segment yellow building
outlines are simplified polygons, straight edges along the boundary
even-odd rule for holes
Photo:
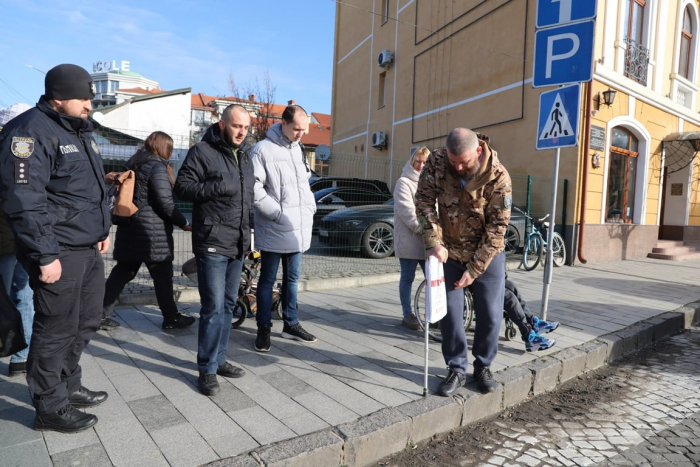
[[[385,179],[392,187],[412,149],[424,145],[432,148],[444,145],[446,135],[453,127],[469,127],[487,135],[511,174],[552,177],[554,150],[535,151],[540,93],[554,88],[532,88],[536,0],[345,0],[337,5],[334,68],[332,151],[388,160],[386,174],[351,173]],[[660,238],[684,240],[689,244],[700,244],[700,190],[695,148],[700,149],[700,80],[698,73],[699,4],[697,0],[598,0],[595,33],[593,81],[582,85],[579,146],[561,149],[560,179],[569,179],[568,197],[564,209],[569,259],[579,250],[579,259],[594,262],[647,256]],[[533,192],[548,207],[548,187]]]

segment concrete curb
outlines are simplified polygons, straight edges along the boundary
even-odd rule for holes
[[[521,403],[529,397],[553,390],[563,383],[674,335],[700,321],[700,300],[578,346],[565,349],[521,366],[510,367],[493,375],[499,385],[497,390],[489,394],[479,394],[471,383],[462,388],[451,398],[432,396],[410,402],[395,408],[387,408],[342,425],[255,449],[249,453],[207,464],[213,467],[292,466],[313,465],[364,466],[404,449],[408,445],[426,440],[434,435],[456,429],[480,420],[496,416],[503,410]]]

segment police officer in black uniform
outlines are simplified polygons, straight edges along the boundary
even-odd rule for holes
[[[96,144],[92,138],[93,123],[88,117],[94,92],[92,79],[87,71],[77,65],[63,64],[50,69],[45,78],[45,93],[34,108],[14,119],[0,131],[0,198],[16,239],[17,256],[30,276],[30,285],[34,291],[35,313],[32,338],[27,363],[27,381],[36,413],[34,429],[76,433],[97,424],[97,416],[78,411],[75,407],[92,407],[105,401],[108,393],[88,390],[81,383],[80,356],[100,323],[105,280],[102,255],[109,247],[110,219],[102,163]]]

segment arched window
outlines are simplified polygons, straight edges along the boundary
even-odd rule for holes
[[[639,148],[639,141],[633,134],[623,127],[615,127],[612,131],[611,147],[609,165],[607,193],[606,222],[615,223],[631,223],[634,216],[635,182],[637,173],[637,159]]]
[[[683,25],[681,33],[679,67],[679,74],[687,79],[689,78],[691,50],[691,45],[693,37],[693,25],[691,17],[691,11],[689,6],[686,6],[683,19]]]

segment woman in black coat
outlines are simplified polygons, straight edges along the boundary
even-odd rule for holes
[[[134,171],[136,175],[133,200],[138,209],[125,225],[118,225],[113,256],[117,263],[107,279],[103,307],[102,329],[109,329],[119,327],[119,323],[110,317],[123,289],[136,275],[142,263],[145,263],[153,280],[157,301],[163,317],[162,329],[185,328],[193,324],[196,319],[178,312],[173,296],[173,269],[174,249],[172,232],[174,224],[187,231],[191,231],[188,221],[175,206],[172,191],[174,181],[171,168],[167,165],[173,150],[173,139],[164,132],[156,131],[145,140],[143,148],[137,151],[126,164],[126,168]]]

